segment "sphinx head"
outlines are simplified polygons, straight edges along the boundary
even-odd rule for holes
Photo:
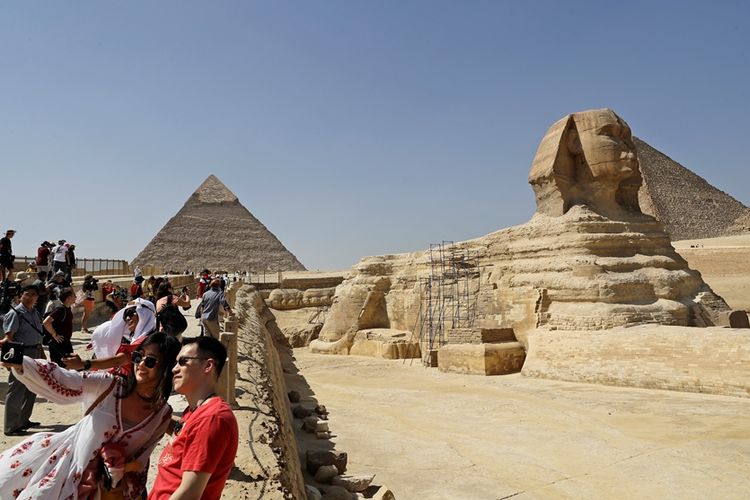
[[[585,205],[596,212],[606,216],[614,216],[627,212],[640,212],[638,193],[642,180],[630,128],[613,110],[606,109],[579,112],[566,116],[551,126],[542,140],[535,156],[529,176],[529,180],[535,192],[538,212],[553,216],[563,215],[573,206],[578,204]]]

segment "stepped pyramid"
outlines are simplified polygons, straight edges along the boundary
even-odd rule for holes
[[[195,272],[205,268],[215,271],[223,270],[231,272],[238,270],[306,270],[291,252],[258,220],[241,204],[236,196],[215,175],[210,175],[188,199],[176,215],[172,217],[132,262],[132,266],[157,266],[165,271],[172,270],[179,272],[189,269]]]
[[[672,240],[698,239],[724,236],[743,231],[743,225],[750,225],[750,209],[726,193],[714,187],[702,178],[638,138],[634,137],[644,184],[639,191],[639,203],[642,211],[653,216],[664,224]]]

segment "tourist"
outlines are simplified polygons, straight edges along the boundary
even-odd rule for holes
[[[224,294],[220,289],[220,280],[217,277],[210,282],[210,288],[203,295],[200,305],[202,306],[201,323],[205,333],[217,339],[219,338],[220,334],[219,313],[224,312],[231,313],[231,309],[225,298]]]
[[[46,281],[47,275],[47,271],[41,271],[37,273],[37,278],[32,284],[38,288],[38,293],[39,293],[35,308],[39,311],[40,315],[44,315],[49,298],[49,292]]]
[[[82,285],[82,290],[84,294],[83,307],[83,315],[81,321],[81,331],[84,333],[89,333],[88,327],[88,321],[95,306],[95,293],[98,288],[98,281],[90,273],[84,277],[84,281]]]
[[[141,284],[144,280],[143,276],[136,276],[130,288],[130,294],[132,299],[136,299],[143,296],[143,290]]]
[[[173,378],[175,391],[185,396],[188,406],[179,422],[175,426],[170,440],[165,447],[159,459],[157,477],[148,498],[152,500],[163,500],[179,498],[199,498],[207,500],[219,500],[227,478],[232,468],[238,445],[238,428],[236,419],[229,405],[216,394],[218,378],[224,366],[227,356],[226,348],[217,340],[207,337],[185,338],[173,370]]]
[[[57,270],[50,281],[47,286],[49,294],[49,301],[45,310],[45,314],[50,312],[55,308],[60,306],[61,304],[59,297],[60,292],[65,288],[69,288],[71,284],[66,278],[64,272],[61,270]]]
[[[6,231],[4,238],[0,238],[0,281],[11,280],[13,272],[15,256],[13,256],[11,239],[15,236],[16,230],[10,229]]]
[[[67,271],[66,276],[68,281],[72,282],[73,273],[77,267],[77,260],[75,254],[75,250],[76,246],[73,244],[68,245],[68,250],[66,255],[67,265]]]
[[[38,271],[36,263],[34,261],[30,261],[27,265],[25,272],[29,274],[36,275]]]
[[[52,363],[25,357],[21,365],[4,365],[12,369],[12,374],[42,397],[59,404],[83,404],[88,410],[78,423],[59,433],[42,432],[31,436],[0,455],[0,498],[48,499],[81,498],[109,498],[138,499],[144,497],[150,455],[170,424],[172,410],[166,401],[172,391],[172,371],[179,348],[179,342],[165,334],[155,334],[148,338],[133,355],[133,368],[128,377],[120,377],[105,371],[81,372],[63,369]]]
[[[157,288],[155,276],[151,275],[144,283],[143,288],[144,295],[147,299],[154,303],[156,302],[156,292]]]
[[[53,272],[57,273],[58,271],[62,271],[65,276],[67,273],[67,256],[68,248],[66,244],[66,240],[62,239],[58,241],[58,245],[54,247],[52,251],[53,261]]]
[[[138,266],[136,266],[134,270],[134,278],[142,277],[142,271],[140,267]]]
[[[179,307],[190,308],[190,298],[185,287],[184,287],[180,296],[175,296],[171,282],[165,280],[159,287],[156,297],[156,313],[158,314],[167,303],[174,304]]]
[[[203,294],[207,289],[210,282],[210,274],[208,269],[204,269],[201,273],[201,277],[198,283],[197,292],[197,296],[199,299],[202,298]]]
[[[43,272],[41,271],[49,272],[49,258],[51,251],[53,245],[49,242],[45,240],[40,245],[37,250],[37,254],[35,260],[37,267],[37,272]]]
[[[129,306],[115,314],[113,319],[98,326],[92,334],[92,342],[95,355],[99,358],[106,358],[114,356],[125,340],[125,344],[131,344],[141,337],[149,334],[155,330],[156,322],[154,306],[150,301],[140,298],[135,300],[133,305]]]
[[[3,329],[5,336],[0,343],[9,342],[22,343],[24,347],[24,355],[33,358],[44,358],[44,353],[42,347],[42,330],[41,317],[34,307],[38,296],[38,289],[33,285],[28,285],[22,289],[20,304],[12,307],[5,315],[3,323]],[[5,399],[4,428],[5,435],[23,435],[26,429],[39,424],[30,420],[36,398],[36,394],[30,390],[11,372],[8,378],[8,387]],[[3,494],[0,498],[6,498]]]
[[[73,347],[71,341],[73,330],[73,316],[72,307],[76,299],[74,291],[70,288],[65,288],[60,294],[60,300],[63,304],[51,311],[42,323],[47,337],[48,347],[51,360],[64,368],[66,367],[63,359],[73,355]]]

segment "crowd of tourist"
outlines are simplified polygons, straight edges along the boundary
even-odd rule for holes
[[[235,416],[226,402],[216,395],[216,385],[228,354],[219,340],[218,315],[230,307],[223,295],[228,279],[201,272],[200,302],[196,316],[203,326],[200,336],[181,338],[187,324],[182,312],[192,307],[187,287],[176,293],[167,277],[144,277],[138,268],[128,290],[108,280],[100,285],[94,275],[86,275],[77,291],[71,282],[76,265],[75,246],[59,239],[57,246],[45,241],[40,245],[35,262],[24,271],[15,272],[11,241],[16,231],[8,230],[0,241],[0,308],[4,335],[0,340],[2,363],[9,371],[4,411],[4,434],[26,438],[0,454],[0,498],[48,499],[75,498],[169,499],[186,498],[219,499],[232,466],[238,445],[238,430]],[[29,431],[41,424],[31,420],[37,394],[55,404],[79,404],[85,411],[81,420],[60,433]],[[73,306],[82,306],[81,332],[88,333],[99,289],[112,317],[91,331],[91,358],[85,360],[75,353],[71,341],[74,329]],[[158,461],[157,474],[151,491],[145,491],[151,452],[166,433],[171,436]],[[167,400],[173,391],[184,396],[189,405],[179,419],[173,416]]]

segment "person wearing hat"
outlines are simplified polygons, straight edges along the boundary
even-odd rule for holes
[[[4,318],[3,324],[4,338],[0,339],[0,344],[7,342],[23,343],[24,347],[24,355],[33,358],[43,359],[45,357],[42,347],[42,328],[41,317],[34,307],[38,296],[38,289],[33,285],[28,285],[22,289],[20,304],[10,309]],[[36,398],[36,394],[30,390],[10,372],[8,378],[8,388],[5,399],[4,430],[5,435],[24,435],[26,430],[39,424],[30,420]]]
[[[0,281],[11,280],[12,278],[15,257],[12,252],[12,247],[11,240],[17,231],[10,229],[6,231],[4,238],[0,238]]]

